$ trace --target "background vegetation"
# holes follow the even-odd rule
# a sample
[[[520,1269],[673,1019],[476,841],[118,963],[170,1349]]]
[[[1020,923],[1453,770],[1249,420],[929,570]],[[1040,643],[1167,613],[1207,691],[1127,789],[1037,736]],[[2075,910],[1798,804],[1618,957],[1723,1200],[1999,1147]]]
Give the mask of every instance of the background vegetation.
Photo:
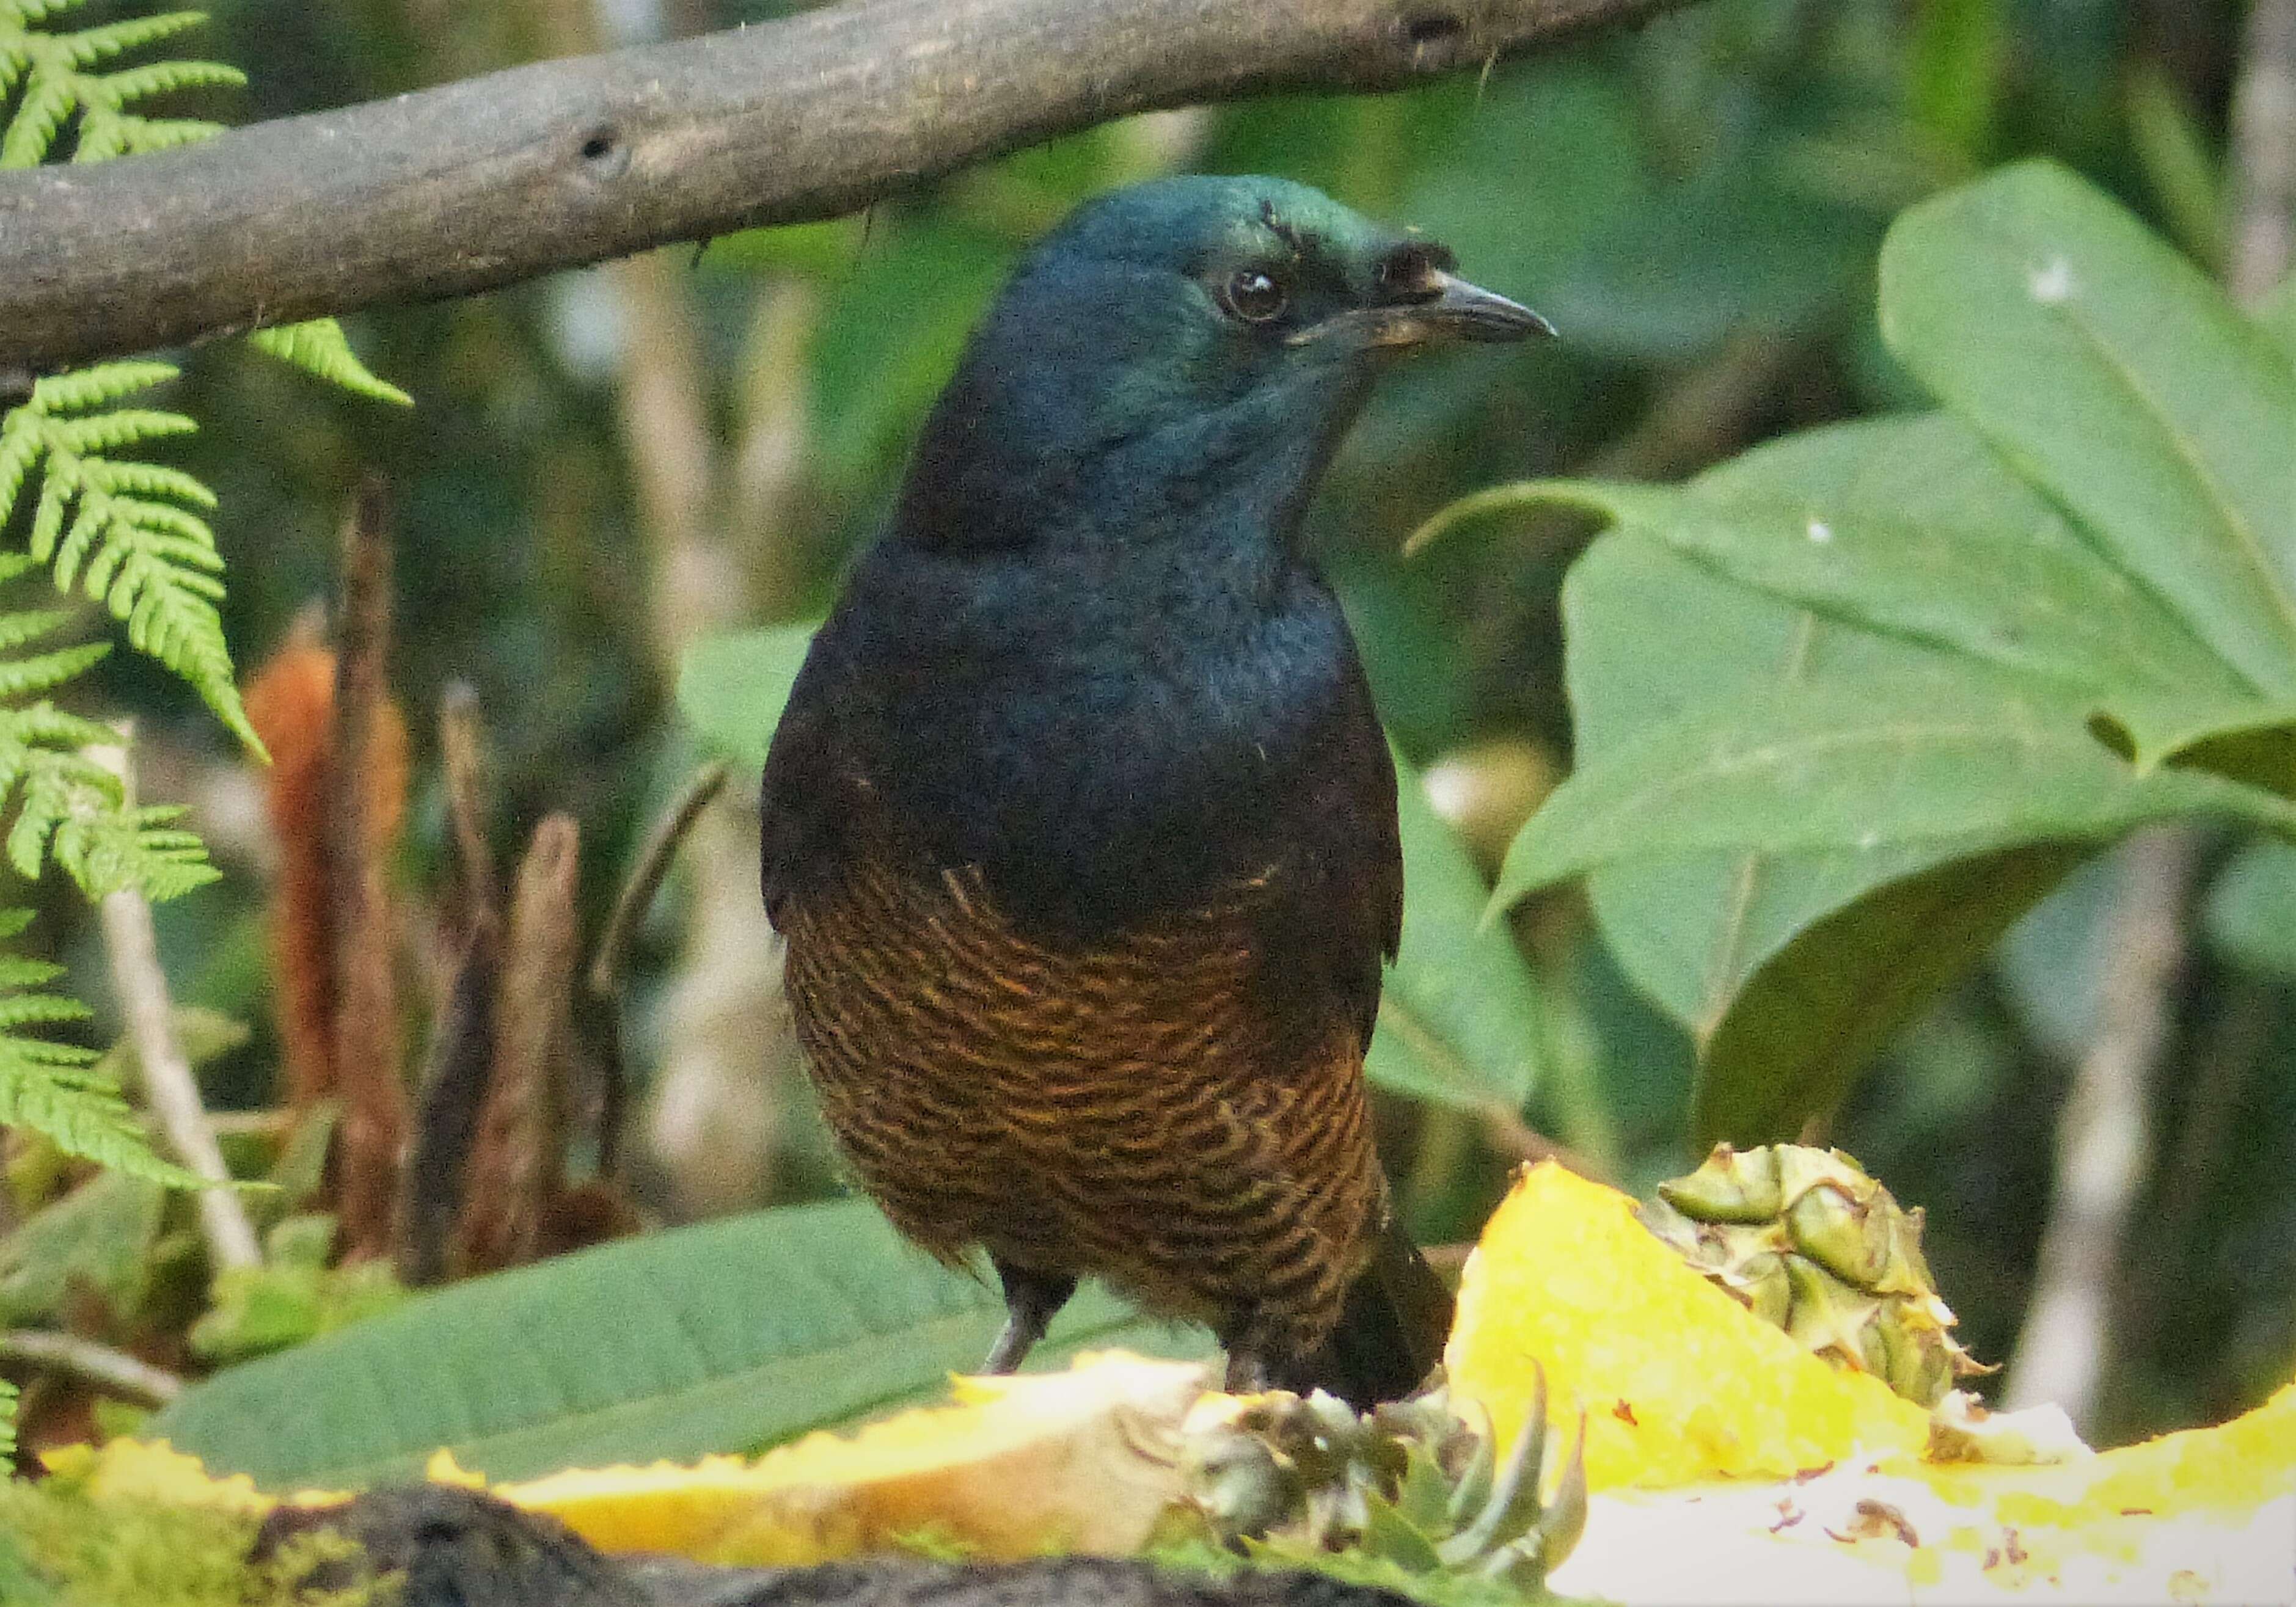
[[[1404,537],[1459,496],[1537,475],[1674,481],[1788,430],[1931,405],[1939,376],[1880,338],[1876,264],[1892,217],[2014,158],[2046,154],[2088,178],[2212,275],[2234,250],[2228,135],[2244,8],[2166,0],[1710,0],[1630,37],[1390,98],[1280,100],[1144,119],[1062,141],[829,225],[742,235],[495,295],[350,320],[353,346],[416,404],[404,412],[328,389],[235,345],[188,353],[165,401],[202,425],[165,455],[217,492],[225,634],[247,671],[289,638],[308,603],[337,594],[342,508],[370,471],[393,487],[397,629],[388,678],[410,734],[411,778],[389,874],[406,911],[408,1042],[468,955],[471,875],[436,718],[460,683],[491,730],[487,829],[506,859],[552,812],[578,826],[584,873],[561,879],[574,925],[596,932],[646,831],[708,750],[673,696],[685,653],[713,630],[816,616],[884,506],[915,423],[1013,254],[1085,193],[1173,168],[1283,172],[1454,245],[1469,275],[1546,312],[1562,340],[1447,355],[1396,375],[1350,440],[1316,511],[1317,551],[1348,602],[1391,734],[1487,871],[1573,758],[1560,588],[1597,524],[1583,512],[1514,504],[1404,560]],[[2167,960],[2133,980],[2113,966],[2146,857],[2067,847],[1970,931],[1923,921],[1893,935],[1783,916],[1776,936],[1838,954],[1865,943],[1931,981],[1790,1111],[1928,1211],[1930,1257],[1980,1357],[2016,1351],[2054,1195],[2059,1124],[2078,1066],[2125,1028],[2120,988],[2153,996],[2161,1036],[2135,1079],[2137,1201],[2103,1272],[2110,1341],[2092,1426],[2103,1440],[2228,1414],[2296,1368],[2296,1013],[2288,882],[2231,824],[2187,829],[2167,895]],[[1449,840],[1423,833],[1414,897],[1433,899],[1383,1037],[1383,1142],[1410,1220],[1431,1242],[1470,1239],[1517,1160],[1551,1144],[1634,1190],[1693,1163],[1701,1059],[1751,1088],[1792,1060],[1791,986],[1718,1032],[1702,948],[1659,955],[1689,882],[1645,884],[1641,924],[1624,893],[1547,889],[1477,937],[1483,889]],[[623,1224],[823,1200],[837,1178],[775,1018],[740,769],[685,840],[686,873],[636,933],[617,1009],[622,1056],[641,1086],[623,1140],[625,1178],[562,1242]],[[68,1331],[185,1372],[330,1325],[391,1298],[355,1280],[318,1281],[334,1249],[273,1234],[272,1261],[307,1275],[275,1330],[244,1303],[203,1342],[190,1208],[142,1193],[91,1203],[74,1173],[19,1144],[0,1256],[0,1326]],[[246,70],[245,90],[190,86],[188,110],[237,121],[371,98],[541,55],[766,18],[774,8],[709,0],[217,1],[199,52]],[[188,801],[224,879],[160,910],[161,952],[179,1002],[250,1029],[217,1034],[202,1076],[214,1106],[256,1110],[283,1096],[282,964],[266,905],[278,872],[253,770],[190,696],[124,654],[74,688],[74,707],[137,713],[144,797]],[[763,1236],[734,1222],[680,1242],[689,1279],[757,1254],[756,1279],[798,1276],[808,1234],[857,1272],[834,1296],[879,1324],[945,1323],[952,1357],[988,1331],[973,1300],[905,1284],[906,1262],[855,1258],[866,1212],[826,1204]],[[857,1338],[837,1368],[735,1375],[687,1411],[694,1431],[726,1433],[726,1403],[776,1382],[824,1422],[897,1390]],[[578,1370],[634,1338],[627,1309],[583,1309],[515,1272],[492,1281],[542,1303],[473,1320],[473,1348],[524,1322]],[[40,906],[33,931],[92,997],[106,975],[93,915],[48,882],[7,899]],[[1660,613],[1599,622],[1616,676],[1671,672],[1684,633]],[[29,1441],[84,1434],[94,1397],[20,1362],[48,1394],[28,1404]],[[578,1179],[597,1163],[594,1124],[561,1128]],[[489,1463],[595,1450],[577,1431]],[[796,1422],[736,1423],[753,1439]],[[414,1431],[455,1438],[452,1413]]]

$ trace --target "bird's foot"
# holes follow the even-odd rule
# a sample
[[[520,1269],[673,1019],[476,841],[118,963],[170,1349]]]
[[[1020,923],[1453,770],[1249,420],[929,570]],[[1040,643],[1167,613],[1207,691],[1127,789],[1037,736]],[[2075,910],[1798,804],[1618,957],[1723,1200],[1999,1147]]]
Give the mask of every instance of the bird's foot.
[[[1008,1311],[1007,1320],[980,1370],[986,1374],[1010,1374],[1046,1333],[1051,1319],[1074,1293],[1078,1280],[1074,1275],[1045,1272],[995,1260]]]

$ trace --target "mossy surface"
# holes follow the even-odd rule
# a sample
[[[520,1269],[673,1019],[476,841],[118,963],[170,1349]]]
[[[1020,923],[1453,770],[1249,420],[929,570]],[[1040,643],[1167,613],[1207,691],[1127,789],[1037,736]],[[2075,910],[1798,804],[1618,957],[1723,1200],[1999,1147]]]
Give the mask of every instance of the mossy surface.
[[[62,1477],[37,1481],[0,1480],[0,1607],[381,1607],[383,1598],[371,1587],[336,1592],[298,1591],[293,1581],[307,1575],[328,1540],[296,1541],[263,1565],[249,1562],[259,1520],[251,1515],[212,1507],[180,1506],[92,1492],[83,1480]]]

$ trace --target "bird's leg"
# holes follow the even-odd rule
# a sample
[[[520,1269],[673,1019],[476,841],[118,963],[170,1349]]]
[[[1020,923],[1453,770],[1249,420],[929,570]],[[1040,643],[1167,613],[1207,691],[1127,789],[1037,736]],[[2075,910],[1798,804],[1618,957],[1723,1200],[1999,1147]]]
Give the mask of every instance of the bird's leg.
[[[1265,1392],[1272,1387],[1269,1369],[1264,1357],[1254,1347],[1239,1341],[1228,1344],[1226,1371],[1223,1389],[1229,1395],[1256,1394]]]
[[[991,1257],[1002,1285],[1008,1319],[982,1366],[984,1374],[1012,1373],[1045,1333],[1051,1319],[1074,1293],[1078,1280],[1072,1275],[1047,1272],[1019,1266]]]

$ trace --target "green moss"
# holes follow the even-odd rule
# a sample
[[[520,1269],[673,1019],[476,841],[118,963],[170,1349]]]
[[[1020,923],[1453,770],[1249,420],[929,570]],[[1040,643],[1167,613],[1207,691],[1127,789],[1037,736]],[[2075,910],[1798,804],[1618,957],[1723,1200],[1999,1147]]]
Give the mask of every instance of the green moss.
[[[258,1567],[247,1561],[258,1525],[253,1518],[210,1510],[163,1505],[128,1498],[94,1497],[71,1480],[53,1479],[37,1483],[13,1480],[0,1483],[0,1603],[9,1607],[374,1607],[375,1590],[297,1593],[292,1581],[306,1575],[331,1542],[324,1538],[292,1542],[275,1559]]]

